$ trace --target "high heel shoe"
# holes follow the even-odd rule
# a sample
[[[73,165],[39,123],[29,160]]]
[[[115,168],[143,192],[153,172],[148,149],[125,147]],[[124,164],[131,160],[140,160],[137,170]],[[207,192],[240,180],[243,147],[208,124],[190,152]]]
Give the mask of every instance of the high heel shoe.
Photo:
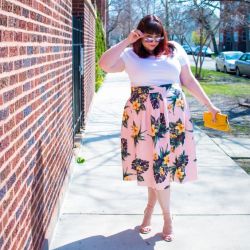
[[[171,214],[168,211],[167,213],[163,213],[164,223],[162,235],[162,239],[168,242],[171,242],[174,238],[173,228],[172,223],[173,218]]]
[[[147,206],[144,211],[144,218],[139,230],[141,234],[147,234],[151,232],[152,228],[150,224],[151,224],[151,215],[152,217],[154,207],[150,205],[147,205]]]

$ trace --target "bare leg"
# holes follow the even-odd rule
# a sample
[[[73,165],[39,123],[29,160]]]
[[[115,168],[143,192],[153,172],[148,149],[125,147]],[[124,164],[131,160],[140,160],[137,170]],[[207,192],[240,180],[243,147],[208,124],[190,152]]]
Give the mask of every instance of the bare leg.
[[[170,188],[163,190],[157,190],[157,198],[159,203],[162,210],[164,220],[164,224],[163,229],[162,236],[165,241],[172,241],[173,237],[172,221],[170,213]]]
[[[160,190],[156,190],[157,198],[163,213],[170,213],[170,188],[166,188],[168,189]]]
[[[155,190],[152,188],[148,187],[148,201],[146,209],[144,211],[144,216],[143,221],[140,227],[140,232],[144,234],[149,233],[151,230],[151,218],[153,211],[155,205],[157,200],[156,190]]]

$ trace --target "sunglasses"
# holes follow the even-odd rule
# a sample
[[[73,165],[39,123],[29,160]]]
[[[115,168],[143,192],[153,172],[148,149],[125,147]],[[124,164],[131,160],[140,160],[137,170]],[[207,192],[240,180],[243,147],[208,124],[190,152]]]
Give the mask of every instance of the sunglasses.
[[[145,36],[144,41],[148,43],[152,43],[153,41],[158,42],[159,42],[165,38],[163,37],[158,37],[154,38],[150,37],[146,37]]]

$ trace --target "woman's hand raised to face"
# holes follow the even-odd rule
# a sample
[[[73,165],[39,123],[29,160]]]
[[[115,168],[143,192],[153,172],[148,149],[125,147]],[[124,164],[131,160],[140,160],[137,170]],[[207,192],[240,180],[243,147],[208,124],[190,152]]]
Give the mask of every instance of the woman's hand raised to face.
[[[140,30],[136,29],[134,30],[132,30],[128,36],[127,39],[129,42],[131,44],[135,42],[139,39],[143,37],[144,37],[144,35]]]

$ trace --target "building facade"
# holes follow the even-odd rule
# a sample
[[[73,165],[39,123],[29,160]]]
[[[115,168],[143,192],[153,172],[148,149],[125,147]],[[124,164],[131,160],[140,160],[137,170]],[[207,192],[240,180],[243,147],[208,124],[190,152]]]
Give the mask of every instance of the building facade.
[[[92,101],[95,87],[95,22],[97,7],[89,0],[68,0],[54,1],[22,0],[0,0],[0,249],[37,249],[46,248],[58,216],[61,202],[69,180],[73,162],[73,154],[74,136],[84,124]]]
[[[232,51],[230,50],[236,51],[249,52],[250,50],[250,4],[246,1],[221,1],[221,8],[220,12],[221,18],[221,24],[219,34],[219,47],[220,51]]]

